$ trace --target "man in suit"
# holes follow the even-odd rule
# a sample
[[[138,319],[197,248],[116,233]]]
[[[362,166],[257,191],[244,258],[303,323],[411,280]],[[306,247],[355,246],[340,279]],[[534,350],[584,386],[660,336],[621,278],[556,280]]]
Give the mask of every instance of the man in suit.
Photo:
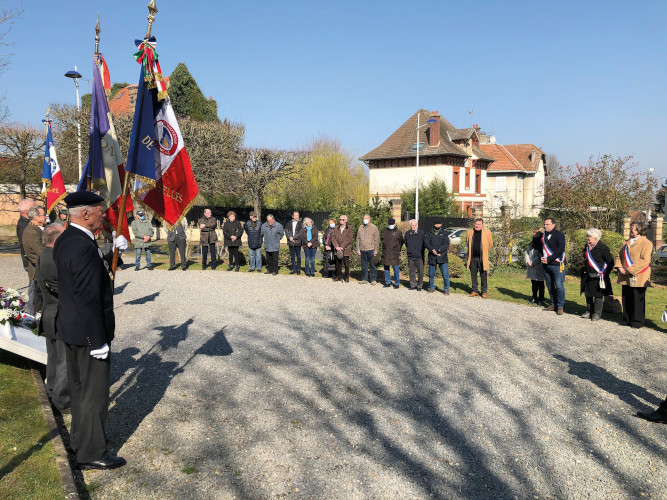
[[[167,230],[167,240],[169,251],[169,271],[176,269],[175,258],[176,250],[177,248],[179,252],[182,271],[185,271],[187,267],[186,252],[186,235],[184,225],[182,225],[188,222],[184,219],[176,225],[173,230]]]
[[[285,233],[287,240],[287,244],[290,252],[291,268],[290,274],[300,274],[301,266],[301,251],[302,243],[300,238],[300,234],[302,229],[302,221],[299,216],[300,215],[298,211],[293,211],[293,218],[285,226]]]
[[[127,462],[122,458],[110,455],[107,449],[106,426],[109,400],[110,342],[114,339],[115,320],[113,308],[113,292],[110,275],[110,266],[113,252],[104,255],[96,243],[94,233],[102,227],[104,210],[103,198],[90,192],[76,192],[65,197],[71,222],[54,244],[53,252],[58,278],[58,306],[56,318],[56,334],[65,342],[67,371],[70,393],[72,417],[70,435],[70,446],[75,452],[80,466],[85,469],[110,469],[122,466]],[[114,246],[122,251],[128,247],[124,237],[120,236],[114,240]]]
[[[474,297],[480,295],[477,278],[478,272],[481,280],[481,298],[487,298],[487,278],[489,266],[489,253],[493,245],[493,240],[491,232],[483,228],[483,218],[475,218],[473,229],[468,231],[466,235],[468,249],[467,266],[471,274],[471,284],[472,290],[469,297]]]
[[[33,200],[25,198],[19,201],[17,208],[20,214],[19,220],[17,221],[16,232],[19,244],[21,257],[22,259],[24,269],[28,272],[28,262],[25,256],[22,240],[23,233],[29,222],[29,219],[27,213],[34,205]]]
[[[25,308],[25,312],[33,317],[42,307],[42,296],[38,286],[35,280],[35,270],[38,259],[43,249],[42,238],[42,233],[43,229],[46,224],[47,217],[44,208],[40,206],[33,206],[28,210],[27,214],[29,221],[22,235],[22,245],[25,257],[28,263],[29,288],[28,293],[29,298]]]
[[[57,336],[55,332],[55,321],[58,303],[58,287],[56,266],[53,257],[53,246],[56,240],[64,230],[64,226],[56,223],[46,227],[43,232],[43,238],[44,248],[38,259],[35,274],[35,279],[41,290],[43,298],[42,316],[39,325],[39,332],[46,337],[47,359],[45,389],[52,404],[62,412],[70,407],[70,402],[67,375],[65,344]]]

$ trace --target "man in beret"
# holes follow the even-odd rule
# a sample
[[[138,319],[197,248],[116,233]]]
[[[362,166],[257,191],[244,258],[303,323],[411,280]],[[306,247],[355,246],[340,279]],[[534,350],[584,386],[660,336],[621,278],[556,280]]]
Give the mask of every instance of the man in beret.
[[[104,255],[95,240],[95,232],[102,228],[104,209],[103,198],[91,192],[77,192],[67,196],[64,200],[68,207],[70,222],[64,232],[56,240],[53,250],[58,280],[58,307],[56,315],[56,334],[65,342],[67,374],[69,386],[72,418],[70,433],[70,445],[76,454],[78,462],[83,469],[110,469],[122,466],[127,462],[122,458],[110,455],[107,448],[106,427],[109,399],[110,342],[114,339],[115,321],[113,307],[113,292],[110,275],[110,265],[113,252]],[[114,246],[122,251],[128,247],[124,237],[114,238]]]

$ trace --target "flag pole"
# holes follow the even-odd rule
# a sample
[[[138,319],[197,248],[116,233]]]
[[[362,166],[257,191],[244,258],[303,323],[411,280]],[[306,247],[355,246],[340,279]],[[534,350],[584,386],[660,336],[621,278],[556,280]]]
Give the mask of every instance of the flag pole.
[[[47,182],[43,181],[42,191],[41,193],[41,197],[45,206],[47,205],[47,196],[46,183]],[[45,120],[42,121],[45,123],[45,133],[48,134],[49,128],[49,109],[47,106],[46,111]]]
[[[116,231],[116,236],[122,234],[122,226],[123,220],[127,220],[125,212],[126,201],[128,193],[128,180],[129,176],[127,172],[125,172],[121,202],[119,209],[119,216]],[[152,26],[155,20],[155,15],[158,11],[155,0],[151,0],[147,7],[149,11],[149,15],[147,16],[148,24],[145,39],[147,39],[151,36]],[[113,279],[115,279],[118,257],[118,249],[114,248],[111,270]],[[96,53],[98,52],[99,40],[99,17],[96,29],[97,34],[96,39]]]

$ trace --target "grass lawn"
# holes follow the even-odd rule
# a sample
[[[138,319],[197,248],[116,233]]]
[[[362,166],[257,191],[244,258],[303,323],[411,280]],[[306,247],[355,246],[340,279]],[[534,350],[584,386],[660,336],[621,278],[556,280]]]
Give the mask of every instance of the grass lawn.
[[[63,498],[64,493],[55,459],[56,455],[49,439],[49,429],[44,418],[28,360],[0,349],[0,499],[48,499]]]

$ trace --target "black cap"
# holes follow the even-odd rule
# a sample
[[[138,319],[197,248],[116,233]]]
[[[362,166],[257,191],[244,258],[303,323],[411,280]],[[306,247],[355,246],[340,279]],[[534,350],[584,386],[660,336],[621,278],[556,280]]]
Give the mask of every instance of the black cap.
[[[389,218],[388,220],[388,224],[395,224],[396,222],[394,218]]]
[[[91,192],[84,191],[72,193],[66,196],[64,200],[68,208],[74,208],[80,206],[84,206],[95,205],[101,203],[105,201],[103,197]]]
[[[137,216],[141,217],[145,215],[144,212],[145,211],[139,210],[136,212]]]
[[[433,222],[434,225],[440,224],[441,226],[443,223],[444,222],[442,217],[436,217]]]

